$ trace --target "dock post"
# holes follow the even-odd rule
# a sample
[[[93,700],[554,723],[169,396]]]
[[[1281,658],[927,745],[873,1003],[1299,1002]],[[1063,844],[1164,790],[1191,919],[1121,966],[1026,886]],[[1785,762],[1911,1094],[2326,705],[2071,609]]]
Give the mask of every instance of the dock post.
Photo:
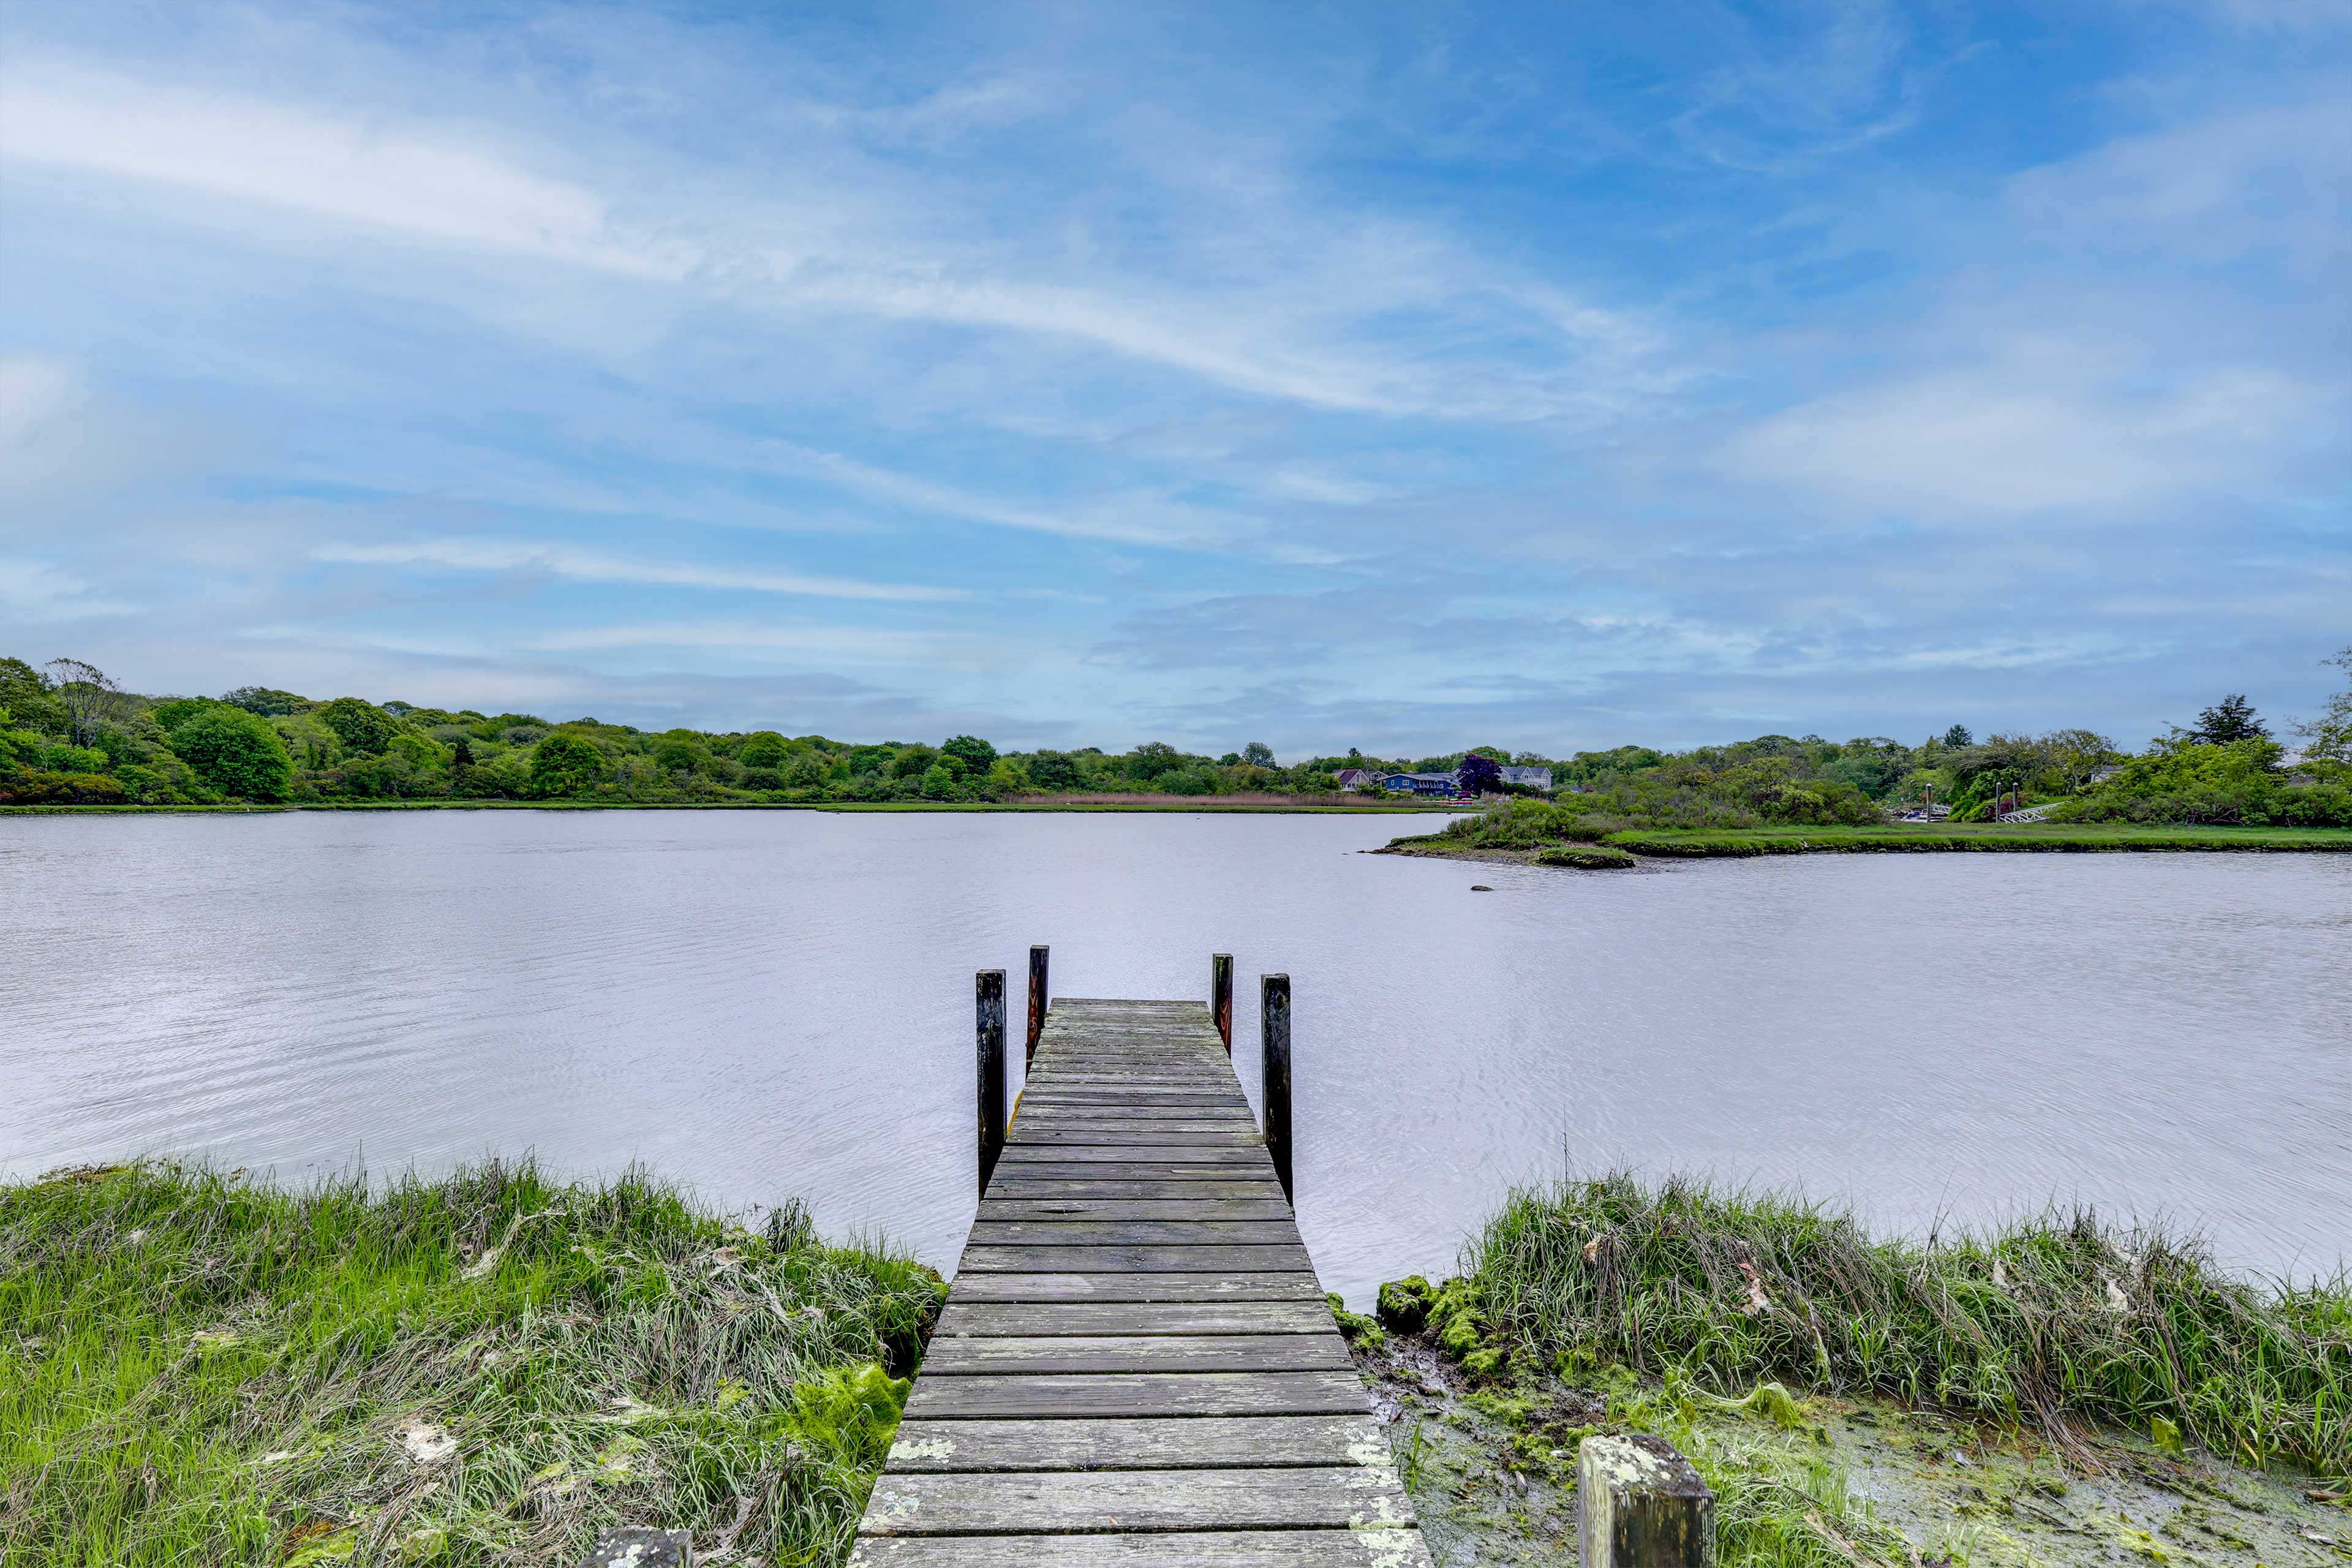
[[[1000,969],[977,972],[975,979],[976,1028],[978,1082],[978,1183],[983,1194],[1003,1146],[1006,1126],[1005,972]]]
[[[1262,975],[1262,1028],[1264,1139],[1286,1201],[1293,1200],[1292,1137],[1291,1000],[1289,977],[1286,974]]]
[[[1048,1005],[1048,966],[1049,948],[1045,945],[1033,945],[1029,951],[1027,1008],[1024,1065],[1033,1062],[1039,1044]]]
[[[1229,1058],[1232,1052],[1233,1021],[1233,988],[1234,959],[1230,953],[1213,954],[1210,1011]]]
[[[1690,1462],[1663,1439],[1647,1434],[1624,1436],[1591,1436],[1579,1447],[1579,1551],[1585,1568],[1715,1568],[1715,1499]]]

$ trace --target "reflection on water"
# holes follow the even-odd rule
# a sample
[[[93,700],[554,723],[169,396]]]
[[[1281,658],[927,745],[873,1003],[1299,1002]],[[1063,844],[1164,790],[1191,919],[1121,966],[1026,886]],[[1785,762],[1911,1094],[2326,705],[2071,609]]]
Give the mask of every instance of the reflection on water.
[[[2352,857],[2208,855],[1816,857],[1580,874],[1360,856],[1410,820],[1295,816],[476,813],[0,820],[0,1174],[147,1152],[192,1152],[291,1176],[362,1161],[379,1173],[531,1149],[565,1172],[603,1173],[638,1158],[733,1205],[804,1194],[827,1230],[879,1232],[950,1265],[971,1209],[970,974],[1003,966],[1017,994],[1028,943],[1051,942],[1055,989],[1071,995],[1202,995],[1213,950],[1238,955],[1238,1065],[1255,1099],[1255,974],[1286,970],[1295,980],[1300,1220],[1328,1283],[1360,1298],[1379,1279],[1440,1268],[1510,1184],[1563,1167],[1699,1171],[1853,1201],[1875,1224],[1923,1230],[2074,1198],[2203,1225],[2234,1265],[2307,1274],[2352,1253]]]

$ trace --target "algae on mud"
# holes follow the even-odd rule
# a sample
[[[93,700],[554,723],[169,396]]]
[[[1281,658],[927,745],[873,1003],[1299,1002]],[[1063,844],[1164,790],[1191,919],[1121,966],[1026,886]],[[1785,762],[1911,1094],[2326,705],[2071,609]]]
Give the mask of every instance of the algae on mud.
[[[0,1190],[0,1558],[15,1565],[575,1561],[603,1526],[655,1521],[757,1560],[830,1563],[843,1558],[944,1289],[930,1269],[878,1250],[820,1244],[799,1206],[786,1202],[755,1233],[636,1173],[603,1186],[558,1184],[524,1162],[372,1190],[355,1176],[297,1193],[163,1164],[75,1171]]]
[[[2083,1454],[2064,1455],[2033,1433],[1861,1395],[1797,1394],[1766,1383],[1740,1400],[1697,1395],[1672,1380],[1644,1380],[1618,1369],[1565,1376],[1528,1371],[1508,1384],[1478,1384],[1423,1339],[1392,1336],[1356,1351],[1432,1553],[1448,1568],[1546,1568],[1576,1561],[1578,1454],[1584,1436],[1643,1432],[1664,1436],[1694,1461],[1717,1498],[1717,1561],[1726,1568],[2055,1568],[2059,1565],[2179,1564],[2183,1568],[2342,1564],[2352,1557],[2352,1516],[2338,1492],[2312,1478],[2242,1467],[2200,1453],[2169,1454],[2147,1440],[2112,1431],[2084,1433]]]

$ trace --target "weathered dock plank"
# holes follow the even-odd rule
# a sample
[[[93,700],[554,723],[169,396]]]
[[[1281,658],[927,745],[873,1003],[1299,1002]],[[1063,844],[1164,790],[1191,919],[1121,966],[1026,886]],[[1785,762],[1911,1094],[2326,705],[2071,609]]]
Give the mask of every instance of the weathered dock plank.
[[[1065,1373],[1133,1372],[1281,1372],[1348,1369],[1351,1363],[1346,1346],[1335,1333],[1307,1334],[1144,1335],[1066,1337],[1042,1334],[1005,1337],[968,1336],[935,1339],[922,1366],[925,1375],[940,1376],[992,1373]]]
[[[941,1313],[933,1340],[969,1336],[995,1338],[1045,1334],[1074,1337],[1149,1334],[1322,1334],[1329,1332],[1330,1319],[1319,1301],[1299,1300],[1148,1303],[1047,1302],[987,1303],[965,1301],[951,1304]]]
[[[949,1303],[1049,1302],[1213,1302],[1265,1300],[1322,1301],[1320,1283],[1311,1272],[1231,1272],[1193,1274],[1108,1273],[982,1274],[959,1277]]]
[[[1409,1522],[1410,1511],[1395,1472],[1390,1468],[1350,1465],[1333,1468],[1091,1471],[969,1474],[934,1473],[887,1475],[877,1485],[866,1519],[871,1534],[964,1534],[998,1532],[1008,1514],[1045,1532],[1196,1531],[1213,1529],[1391,1528]]]
[[[861,1537],[851,1557],[851,1568],[1429,1568],[1431,1560],[1417,1529],[1362,1530],[1331,1529],[1276,1531],[1041,1535]]]
[[[1281,1565],[1285,1568],[1426,1568],[1430,1562],[1362,1385],[1324,1300],[1287,1200],[1208,1009],[1199,1005],[1065,998],[1053,1004],[884,1474],[867,1504],[852,1563],[873,1568],[1034,1568]]]
[[[1230,1220],[1255,1219],[1288,1221],[1289,1210],[1278,1198],[1217,1197],[1199,1198],[1001,1198],[992,1195],[981,1203],[976,1223],[1066,1220],[1104,1221],[1171,1219]]]
[[[908,1420],[900,1427],[889,1458],[893,1470],[1002,1470],[1208,1468],[1299,1466],[1386,1465],[1391,1454],[1377,1420],[1365,1414],[1240,1417]]]

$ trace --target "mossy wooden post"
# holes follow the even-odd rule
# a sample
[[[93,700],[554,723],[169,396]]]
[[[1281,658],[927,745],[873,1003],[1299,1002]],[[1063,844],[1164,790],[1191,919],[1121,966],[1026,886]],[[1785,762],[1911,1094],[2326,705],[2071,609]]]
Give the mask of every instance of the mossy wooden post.
[[[1622,1437],[1591,1436],[1580,1445],[1578,1497],[1580,1562],[1584,1568],[1714,1568],[1715,1504],[1710,1491],[1689,1461],[1664,1440],[1647,1434]]]
[[[1291,994],[1287,974],[1262,975],[1262,1031],[1264,1138],[1286,1200],[1293,1202],[1292,1144]]]
[[[984,1194],[1003,1145],[1006,1123],[1005,971],[989,970],[976,973],[976,1029],[978,1079],[978,1178],[980,1190]]]
[[[1213,954],[1210,1010],[1213,1021],[1230,1057],[1232,1049],[1233,1022],[1233,955],[1225,953]]]
[[[580,1568],[689,1568],[694,1562],[689,1533],[686,1531],[640,1527],[610,1528],[600,1534],[589,1556],[582,1562]]]
[[[1048,964],[1049,948],[1045,945],[1033,945],[1029,951],[1028,987],[1024,1066],[1034,1060],[1048,1006]]]

